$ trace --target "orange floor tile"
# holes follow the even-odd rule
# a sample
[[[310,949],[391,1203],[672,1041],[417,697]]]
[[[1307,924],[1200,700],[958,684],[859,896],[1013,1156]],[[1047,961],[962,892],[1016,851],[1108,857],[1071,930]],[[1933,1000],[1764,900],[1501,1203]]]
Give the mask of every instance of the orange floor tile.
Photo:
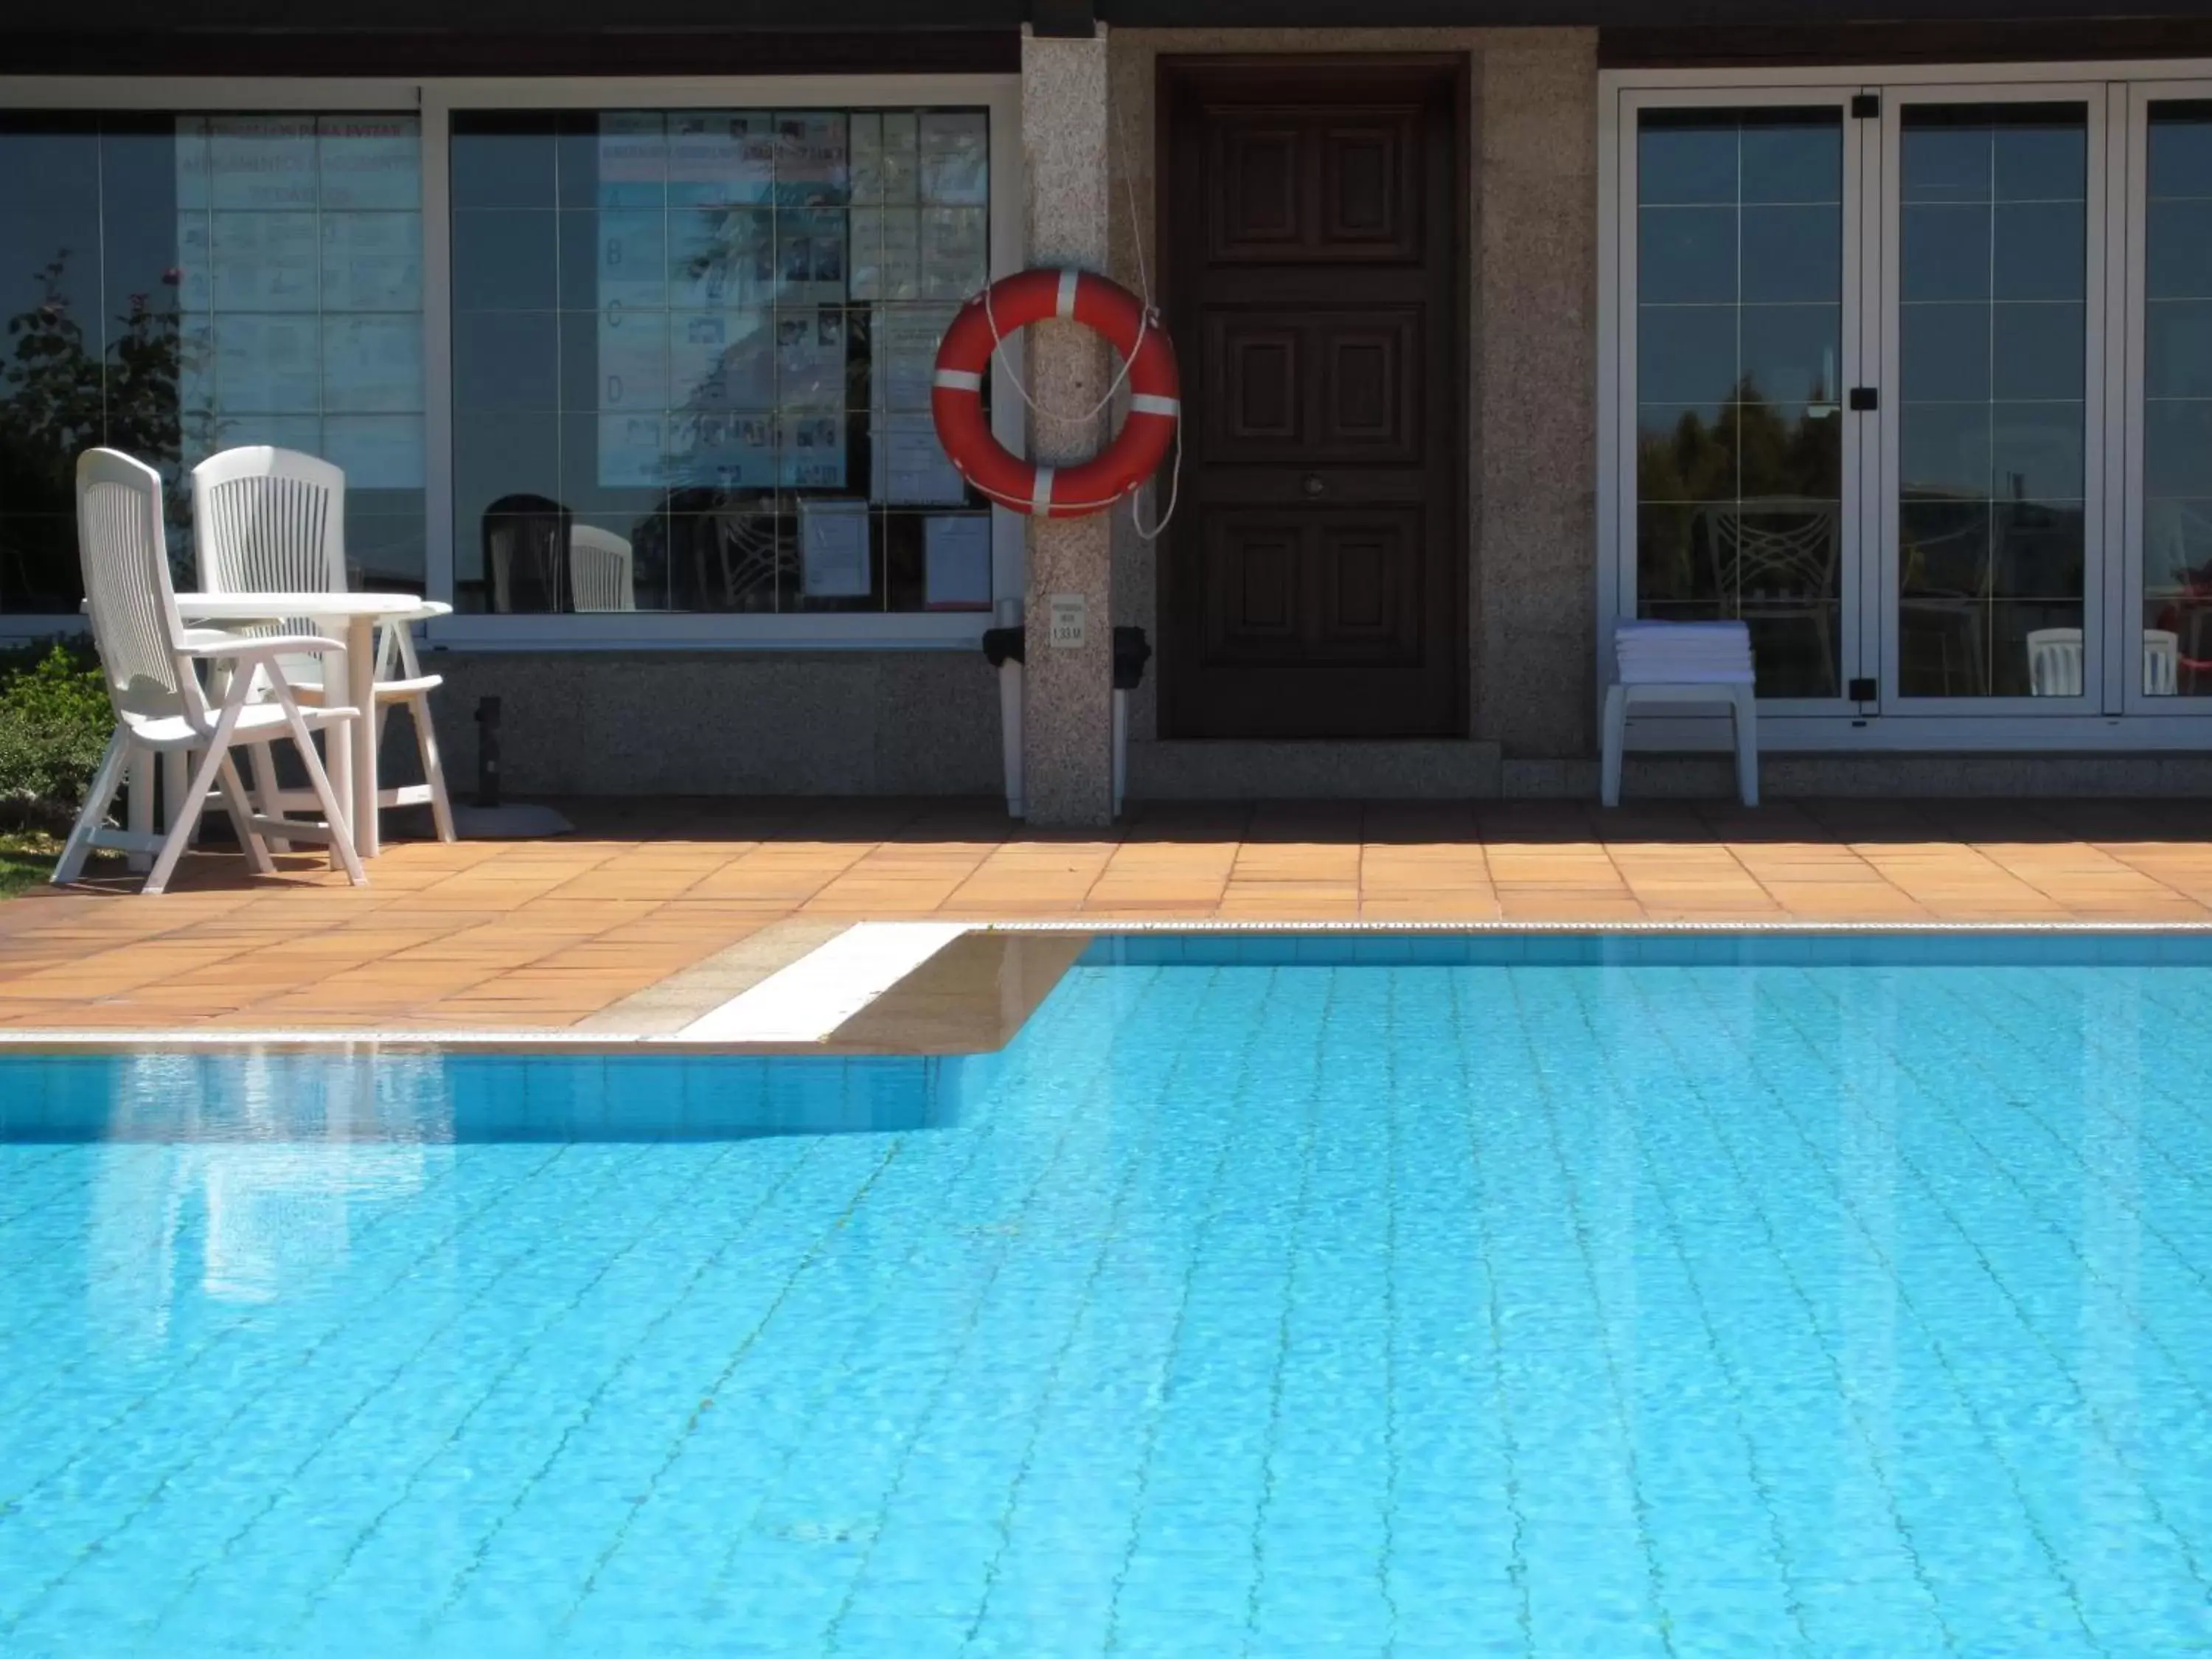
[[[167,897],[143,901],[120,877],[0,903],[0,1024],[21,1029],[405,1029],[619,1030],[624,1002],[712,972],[712,961],[768,928],[785,927],[793,952],[850,921],[933,917],[1083,921],[1846,922],[2212,922],[2212,840],[2197,802],[1780,803],[1750,814],[1733,806],[1645,803],[1611,814],[1580,803],[1206,805],[1140,806],[1115,830],[1018,836],[989,802],[667,801],[571,804],[576,835],[518,844],[389,842],[366,890],[349,890],[310,855],[293,855],[276,878],[255,879],[222,850],[194,854]]]

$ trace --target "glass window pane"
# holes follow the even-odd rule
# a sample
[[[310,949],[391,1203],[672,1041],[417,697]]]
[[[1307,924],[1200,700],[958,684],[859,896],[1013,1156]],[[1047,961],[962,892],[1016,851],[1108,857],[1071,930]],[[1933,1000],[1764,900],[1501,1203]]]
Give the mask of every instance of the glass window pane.
[[[1738,298],[1738,258],[1739,215],[1734,208],[1645,207],[1638,216],[1638,297],[1642,304],[1734,303]]]
[[[1746,204],[1835,204],[1841,201],[1843,145],[1840,125],[1820,120],[1805,121],[1795,112],[1778,112],[1770,123],[1759,112],[1747,113],[1741,128],[1741,200]]]
[[[2212,102],[2171,100],[2153,103],[2149,112],[2146,208],[2142,587],[2138,599],[2144,641],[2138,672],[2141,691],[2153,696],[2212,695]]]
[[[169,484],[167,532],[180,578],[192,578],[188,469],[221,447],[264,441],[324,456],[346,470],[349,556],[356,582],[419,589],[423,582],[425,456],[419,118],[410,114],[176,114],[155,112],[9,117],[0,123],[0,247],[24,250],[30,270],[0,272],[0,301],[15,325],[19,353],[0,369],[1,610],[74,611],[79,596],[75,536],[52,533],[70,518],[74,456],[88,442],[118,447],[153,465]]]
[[[468,204],[457,180],[474,118],[456,120],[454,391],[458,426],[495,414],[509,430],[464,448],[457,536],[471,554],[474,602],[493,610],[878,611],[970,603],[954,575],[969,569],[981,523],[988,603],[988,514],[938,447],[927,407],[931,363],[951,312],[988,280],[988,114],[974,110],[552,112],[499,118]]]
[[[1986,311],[1978,305],[1949,303],[1908,303],[1899,306],[1901,396],[1907,401],[1984,402],[1990,397],[1992,344]]]
[[[1835,301],[1841,295],[1841,218],[1833,204],[1820,206],[1747,207],[1741,214],[1742,300],[1747,303]]]
[[[1721,404],[1738,397],[1740,309],[1732,306],[1686,306],[1642,308],[1638,343],[1639,402],[1648,404]]]
[[[1997,304],[1991,309],[1990,335],[1994,374],[1990,394],[2000,400],[2080,400],[2084,387],[2086,325],[2083,308],[2078,304]]]
[[[2082,626],[2087,537],[2081,500],[2086,468],[2087,112],[2081,105],[1911,106],[1902,112],[1899,425],[1899,591],[1896,596],[1900,692],[1906,696],[2082,696],[2081,685],[2031,684],[2031,635]]]
[[[1833,697],[1840,684],[1841,422],[1838,413],[1842,298],[1841,112],[1827,110],[1672,111],[1646,114],[1639,133],[1638,282],[1638,615],[1675,618],[1741,617],[1750,628],[1762,696]]]

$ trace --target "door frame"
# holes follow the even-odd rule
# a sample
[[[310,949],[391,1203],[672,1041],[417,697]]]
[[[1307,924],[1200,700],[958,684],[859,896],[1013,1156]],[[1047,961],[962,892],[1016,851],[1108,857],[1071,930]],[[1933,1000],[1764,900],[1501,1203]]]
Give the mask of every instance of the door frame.
[[[2085,696],[2062,713],[2019,708],[2025,700],[1953,699],[1907,716],[1895,696],[1825,714],[1763,704],[1765,745],[1788,750],[2141,750],[2199,749],[2212,742],[2212,698],[2144,698],[2113,638],[2136,610],[2142,555],[2141,523],[2142,185],[2148,104],[2156,99],[2212,97],[2212,59],[1601,70],[1599,77],[1598,535],[1593,670],[1598,704],[1612,675],[1611,636],[1614,621],[1634,613],[1634,443],[1620,415],[1633,388],[1633,238],[1625,228],[1635,210],[1633,158],[1638,100],[1660,93],[1676,105],[1784,104],[1848,93],[1953,92],[1964,102],[2087,97],[2093,132],[2103,129],[2102,166],[2093,154],[2091,233],[2100,240],[2104,292],[2090,295],[2088,323],[2094,372],[2085,393],[2104,410],[2101,436],[2085,441],[2086,497],[2101,501],[2087,533],[2103,554],[2085,583],[2085,622],[2101,626],[2102,673],[2085,679]],[[1862,672],[1887,691],[1889,650],[1869,650],[1896,632],[1882,614],[1894,579],[1893,428],[1893,331],[1881,312],[1894,261],[1893,189],[1876,174],[1879,189],[1863,189],[1859,232],[1883,276],[1861,293],[1862,360],[1881,395],[1881,437],[1865,433],[1890,464],[1861,465],[1859,505],[1880,544],[1859,557],[1861,604],[1875,632],[1862,632]],[[1631,724],[1630,747],[1652,750],[1725,748],[1727,721],[1663,713]],[[1876,168],[1899,99],[1885,96],[1879,120],[1863,120],[1863,165]]]
[[[1449,81],[1453,128],[1449,149],[1453,161],[1450,295],[1448,402],[1455,423],[1446,447],[1454,454],[1447,534],[1449,604],[1459,622],[1450,631],[1451,732],[1462,739],[1470,734],[1474,660],[1472,477],[1474,464],[1472,353],[1474,189],[1471,56],[1464,52],[1161,52],[1154,64],[1152,227],[1158,253],[1158,309],[1172,328],[1182,319],[1191,255],[1173,233],[1170,188],[1176,158],[1173,131],[1176,97],[1188,84],[1209,78],[1328,70],[1418,72]],[[1191,519],[1171,522],[1155,542],[1153,606],[1158,639],[1157,730],[1163,739],[1184,738],[1175,720],[1180,698],[1179,644],[1172,623],[1177,561],[1201,556],[1198,524]],[[1187,349],[1198,344],[1187,327],[1174,338],[1183,363],[1183,421],[1206,396],[1201,363]],[[1390,739],[1334,739],[1351,743]]]

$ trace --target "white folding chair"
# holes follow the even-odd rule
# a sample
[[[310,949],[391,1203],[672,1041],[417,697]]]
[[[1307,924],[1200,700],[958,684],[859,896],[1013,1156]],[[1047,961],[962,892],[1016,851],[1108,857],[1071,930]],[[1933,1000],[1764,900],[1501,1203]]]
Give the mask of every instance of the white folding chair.
[[[634,555],[631,542],[613,532],[589,524],[574,524],[569,532],[568,560],[572,607],[577,612],[634,611],[636,608],[633,579]]]
[[[344,592],[348,586],[343,542],[344,476],[340,468],[311,456],[267,446],[225,450],[193,470],[194,529],[202,584],[209,592]],[[440,841],[456,839],[428,698],[442,684],[441,677],[422,672],[408,625],[397,623],[380,630],[369,741],[380,744],[392,706],[404,703],[415,728],[425,782],[378,791],[377,807],[428,804]],[[280,791],[266,744],[256,747],[252,758],[256,789],[264,808],[281,818],[284,807],[309,805],[304,791]],[[321,659],[308,658],[285,662],[285,673],[303,703],[344,695],[342,689],[325,687]],[[282,623],[281,632],[313,632],[311,620]]]
[[[57,885],[74,881],[96,847],[158,855],[143,891],[162,893],[190,842],[211,788],[217,787],[255,872],[272,870],[264,836],[270,831],[329,843],[333,861],[356,886],[367,880],[312,740],[312,732],[357,718],[356,710],[334,705],[302,709],[282,666],[300,653],[343,649],[340,641],[308,634],[250,637],[182,627],[167,562],[160,477],[152,469],[118,452],[95,448],[81,456],[76,472],[80,553],[90,619],[118,724],[52,878]],[[320,825],[285,824],[253,812],[229,752],[233,744],[265,744],[288,737],[300,750],[325,822]],[[179,800],[173,803],[165,835],[110,829],[106,816],[131,763],[140,755],[172,756],[202,753]],[[198,662],[230,665],[230,680],[219,708],[211,710],[194,669]]]

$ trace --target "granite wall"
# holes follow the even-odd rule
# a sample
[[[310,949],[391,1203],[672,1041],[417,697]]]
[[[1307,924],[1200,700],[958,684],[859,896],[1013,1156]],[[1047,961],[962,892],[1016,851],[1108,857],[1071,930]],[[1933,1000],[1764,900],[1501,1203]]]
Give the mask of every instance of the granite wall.
[[[997,795],[1002,789],[997,678],[977,651],[441,651],[425,654],[424,667],[447,681],[434,699],[448,780],[457,794],[474,792],[479,747],[475,715],[481,697],[500,696],[505,787],[511,797],[565,795]],[[399,764],[413,746],[397,732],[388,753]]]

